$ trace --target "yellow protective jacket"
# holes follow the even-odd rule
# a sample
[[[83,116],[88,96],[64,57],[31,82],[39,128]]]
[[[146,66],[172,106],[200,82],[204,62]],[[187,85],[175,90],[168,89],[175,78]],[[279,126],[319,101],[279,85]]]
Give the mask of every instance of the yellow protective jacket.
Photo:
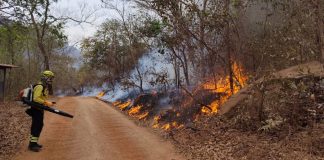
[[[45,86],[41,84],[43,83],[39,82],[39,84],[38,82],[34,88],[33,93],[33,101],[41,104],[45,104],[43,103],[47,100],[49,93],[48,89],[46,87],[42,87]]]

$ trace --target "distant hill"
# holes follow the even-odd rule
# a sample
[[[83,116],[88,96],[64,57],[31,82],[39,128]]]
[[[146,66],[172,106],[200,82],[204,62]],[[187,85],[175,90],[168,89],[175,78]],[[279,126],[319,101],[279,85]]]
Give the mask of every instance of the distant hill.
[[[74,46],[70,46],[66,45],[66,46],[62,48],[57,50],[56,52],[59,54],[66,54],[70,57],[76,60],[76,62],[73,66],[77,68],[79,68],[82,64],[82,58],[81,51],[77,48]]]

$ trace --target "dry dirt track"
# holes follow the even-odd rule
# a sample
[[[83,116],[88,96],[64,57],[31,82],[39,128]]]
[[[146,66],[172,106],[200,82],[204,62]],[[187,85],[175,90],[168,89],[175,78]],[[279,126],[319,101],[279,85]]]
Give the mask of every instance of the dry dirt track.
[[[92,98],[78,97],[67,97],[59,100],[58,104],[59,108],[74,115],[74,119],[67,118],[50,113],[46,113],[45,118],[45,125],[41,136],[40,143],[44,146],[41,152],[36,153],[28,151],[26,147],[13,159],[24,160],[129,160],[177,160],[182,158],[174,153],[172,146],[168,143],[164,142],[158,137],[143,128],[137,126],[123,114],[113,108],[102,102]]]

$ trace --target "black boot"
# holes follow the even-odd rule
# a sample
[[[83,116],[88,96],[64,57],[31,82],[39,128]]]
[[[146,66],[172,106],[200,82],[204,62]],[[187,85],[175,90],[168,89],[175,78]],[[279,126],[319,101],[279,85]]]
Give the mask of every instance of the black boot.
[[[42,145],[37,143],[36,143],[39,148],[42,148]]]
[[[29,150],[34,152],[38,152],[42,149],[41,148],[36,142],[30,142],[28,148]]]

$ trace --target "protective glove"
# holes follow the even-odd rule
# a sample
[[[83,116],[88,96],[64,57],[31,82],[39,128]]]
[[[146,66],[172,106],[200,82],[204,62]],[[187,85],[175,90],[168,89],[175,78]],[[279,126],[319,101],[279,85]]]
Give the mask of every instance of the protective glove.
[[[53,102],[47,101],[46,102],[45,100],[44,105],[50,107],[54,105]]]

